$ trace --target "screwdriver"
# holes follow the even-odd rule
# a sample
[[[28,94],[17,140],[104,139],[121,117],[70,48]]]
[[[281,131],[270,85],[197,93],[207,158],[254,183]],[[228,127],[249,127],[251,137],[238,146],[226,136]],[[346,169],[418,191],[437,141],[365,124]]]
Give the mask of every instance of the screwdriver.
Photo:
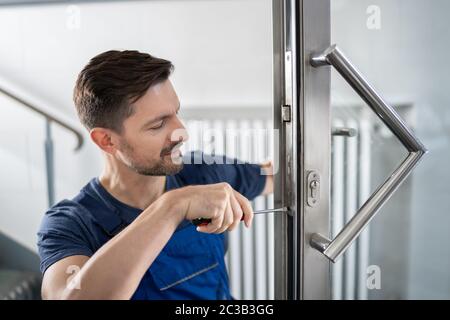
[[[289,207],[284,207],[280,208],[268,209],[263,210],[259,210],[252,212],[255,214],[263,214],[275,212],[285,212],[289,211],[288,208]],[[195,226],[203,226],[208,225],[211,221],[211,219],[207,218],[199,218],[192,220],[192,222]],[[244,218],[244,214],[241,219],[241,222]]]

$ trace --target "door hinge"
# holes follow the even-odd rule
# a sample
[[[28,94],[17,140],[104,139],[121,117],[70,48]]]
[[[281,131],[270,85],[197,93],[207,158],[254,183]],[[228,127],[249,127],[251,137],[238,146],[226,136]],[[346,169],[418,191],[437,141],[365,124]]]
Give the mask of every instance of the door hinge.
[[[282,118],[283,122],[290,122],[291,120],[291,106],[289,105],[282,105]]]

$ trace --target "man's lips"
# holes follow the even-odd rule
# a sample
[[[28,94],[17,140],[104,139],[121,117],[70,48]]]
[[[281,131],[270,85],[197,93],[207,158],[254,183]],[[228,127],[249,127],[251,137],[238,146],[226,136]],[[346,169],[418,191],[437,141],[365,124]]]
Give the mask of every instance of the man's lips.
[[[176,152],[180,152],[180,150],[179,150],[183,143],[179,143],[177,144],[168,152],[162,153],[162,156],[167,156],[172,154]]]

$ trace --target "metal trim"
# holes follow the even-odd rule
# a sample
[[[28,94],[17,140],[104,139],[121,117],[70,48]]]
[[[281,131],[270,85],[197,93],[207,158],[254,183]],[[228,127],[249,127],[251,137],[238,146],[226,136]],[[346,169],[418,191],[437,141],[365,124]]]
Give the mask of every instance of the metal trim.
[[[297,280],[296,265],[297,257],[295,228],[293,227],[296,213],[296,160],[296,153],[294,149],[296,142],[296,77],[295,12],[296,0],[273,0],[273,31],[274,43],[273,47],[274,53],[274,107],[274,129],[280,133],[274,136],[274,154],[278,156],[279,170],[275,177],[274,207],[290,207],[293,215],[282,215],[274,217],[275,239],[275,299],[296,299]],[[290,106],[290,112],[289,121],[285,121],[287,114],[282,111],[287,111],[284,106]]]

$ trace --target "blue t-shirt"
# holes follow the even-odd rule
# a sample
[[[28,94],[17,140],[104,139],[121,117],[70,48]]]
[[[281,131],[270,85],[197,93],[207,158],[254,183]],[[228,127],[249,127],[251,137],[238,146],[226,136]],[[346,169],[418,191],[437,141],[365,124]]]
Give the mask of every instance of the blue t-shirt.
[[[227,272],[224,259],[226,248],[226,234],[208,234],[197,232],[195,226],[189,221],[185,220],[178,227],[158,256],[149,267],[142,279],[132,299],[231,299]],[[79,255],[92,256],[99,248],[132,222],[142,211],[119,201],[107,192],[100,184],[98,178],[93,178],[74,199],[61,201],[48,210],[44,216],[38,234],[38,247],[41,263],[40,267],[43,274],[50,265],[68,256]],[[189,165],[185,163],[183,169],[175,175],[167,176],[165,190],[167,191],[189,185],[208,184],[227,182],[236,190],[251,200],[261,193],[265,184],[265,176],[261,174],[259,165],[236,163],[235,159],[223,158],[225,164],[212,164],[207,155],[198,152],[187,154],[191,161]]]

